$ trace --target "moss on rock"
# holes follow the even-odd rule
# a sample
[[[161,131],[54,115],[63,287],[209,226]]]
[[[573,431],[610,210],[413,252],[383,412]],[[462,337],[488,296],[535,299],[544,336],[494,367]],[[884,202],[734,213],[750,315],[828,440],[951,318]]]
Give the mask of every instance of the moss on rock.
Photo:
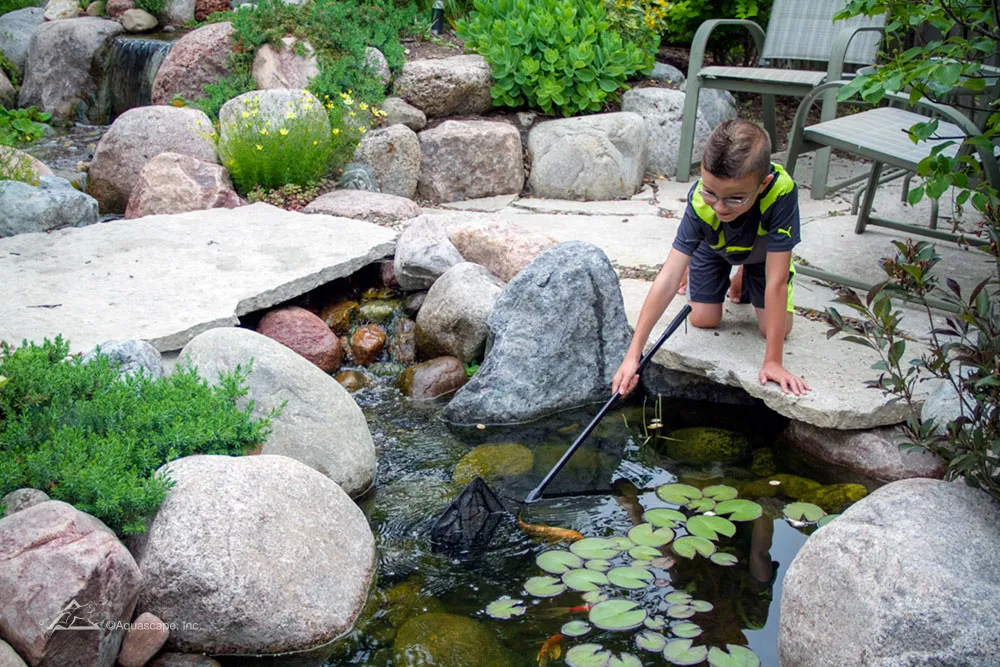
[[[804,495],[801,499],[819,506],[831,514],[840,513],[852,504],[868,495],[868,490],[861,484],[834,484],[812,490]]]
[[[401,311],[401,302],[397,300],[375,300],[371,301],[366,301],[361,304],[358,316],[360,320],[376,323],[387,323],[392,320],[397,311]]]
[[[520,443],[502,443],[498,444],[487,444],[476,447],[461,458],[457,464],[452,478],[456,484],[465,485],[478,476],[488,482],[493,480],[524,475],[532,470],[534,463],[534,455],[530,449]]]
[[[766,477],[777,473],[777,466],[773,449],[765,448],[756,449],[752,453],[752,458],[751,471],[756,475],[760,477]]]
[[[700,465],[714,462],[733,463],[744,459],[749,451],[749,442],[745,436],[728,430],[711,427],[694,427],[676,430],[668,434],[666,444],[666,453],[669,457],[685,463]]]
[[[492,633],[477,622],[466,617],[447,613],[428,613],[411,619],[399,630],[394,645],[395,664],[405,667],[420,665],[461,665],[465,667],[513,667],[511,658]]]

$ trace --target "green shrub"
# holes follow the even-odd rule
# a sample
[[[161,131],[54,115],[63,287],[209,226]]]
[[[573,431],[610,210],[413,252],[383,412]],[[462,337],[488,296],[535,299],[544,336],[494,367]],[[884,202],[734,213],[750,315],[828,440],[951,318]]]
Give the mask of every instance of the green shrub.
[[[596,112],[607,102],[615,98],[629,76],[652,66],[654,55],[610,30],[604,5],[586,0],[476,0],[474,13],[457,24],[458,35],[466,40],[466,47],[484,56],[491,66],[495,83],[491,90],[494,105],[515,107],[525,105],[550,113],[558,112],[566,116],[585,111]]]
[[[14,149],[6,146],[0,146],[0,180],[7,180],[18,181],[34,185],[38,184],[38,174],[33,168],[29,156]]]
[[[753,20],[766,29],[772,3],[772,0],[682,0],[666,4],[665,29],[662,34],[662,38],[665,43],[683,46],[689,46],[698,28],[704,21],[716,18]],[[713,31],[708,43],[708,49],[718,63],[740,60],[746,61],[753,42],[744,28],[722,26]]]
[[[45,136],[45,124],[51,119],[51,114],[46,112],[39,112],[34,105],[25,109],[14,109],[8,110],[0,104],[0,145],[14,146],[23,143],[27,143]]]
[[[39,0],[0,0],[0,15],[6,14],[10,12],[26,8],[40,6]]]
[[[169,479],[154,472],[164,463],[191,454],[243,454],[264,441],[270,430],[270,418],[252,419],[252,401],[241,411],[235,402],[247,393],[244,383],[249,371],[238,368],[231,374],[221,376],[219,387],[209,387],[190,366],[156,381],[141,373],[120,381],[117,370],[104,355],[85,365],[78,357],[67,359],[69,345],[59,337],[39,345],[24,343],[16,350],[0,343],[0,496],[20,487],[34,487],[99,518],[117,533],[145,532],[147,518],[155,512],[172,484]]]
[[[160,14],[164,11],[166,4],[166,0],[135,0],[135,7],[143,10],[155,16]]]
[[[666,31],[670,25],[668,20],[670,11],[675,3],[668,3],[663,0],[604,0],[604,5],[607,12],[608,22],[611,29],[621,35],[624,40],[634,42],[644,50],[656,52],[660,41],[660,34]]]

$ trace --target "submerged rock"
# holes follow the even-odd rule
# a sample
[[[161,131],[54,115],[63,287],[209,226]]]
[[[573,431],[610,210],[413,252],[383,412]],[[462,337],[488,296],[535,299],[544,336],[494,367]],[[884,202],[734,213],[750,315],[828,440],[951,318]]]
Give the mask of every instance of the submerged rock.
[[[464,667],[512,667],[512,660],[493,634],[479,623],[464,616],[446,613],[431,613],[418,616],[410,620],[400,629],[394,644],[394,664],[404,667],[416,667],[420,665],[460,665]]]
[[[320,317],[335,334],[340,335],[345,335],[349,333],[353,323],[358,317],[360,310],[359,304],[355,301],[343,301],[325,307],[320,313]]]
[[[803,494],[800,500],[817,505],[830,514],[840,513],[850,506],[868,495],[868,489],[862,485],[849,483],[828,485]]]
[[[453,481],[459,485],[468,484],[477,476],[488,482],[495,480],[520,476],[529,473],[534,466],[534,453],[519,442],[481,445],[473,449],[460,459],[453,474]]]
[[[385,346],[386,340],[386,332],[379,324],[368,324],[357,327],[350,337],[350,344],[353,358],[356,364],[364,366],[368,365],[375,361]]]
[[[367,384],[368,380],[364,374],[358,371],[343,371],[335,376],[336,381],[340,383],[347,390],[352,393],[364,388]]]
[[[749,442],[745,436],[728,430],[709,427],[695,427],[677,430],[668,434],[666,442],[666,453],[669,457],[685,463],[700,465],[714,462],[725,463],[732,463],[745,459],[749,451]]]
[[[752,451],[752,458],[751,471],[756,475],[762,477],[766,477],[773,474],[777,471],[777,465],[775,459],[774,451],[769,448],[762,448]]]
[[[359,311],[359,318],[364,321],[375,323],[386,323],[390,322],[401,307],[401,303],[397,300],[389,300],[377,299],[375,300],[366,300],[362,302]]]
[[[419,364],[414,365],[402,370],[398,385],[402,393],[416,400],[430,399],[453,392],[465,384],[468,378],[464,367],[461,361],[454,357],[444,356]],[[402,365],[394,364],[401,369]]]

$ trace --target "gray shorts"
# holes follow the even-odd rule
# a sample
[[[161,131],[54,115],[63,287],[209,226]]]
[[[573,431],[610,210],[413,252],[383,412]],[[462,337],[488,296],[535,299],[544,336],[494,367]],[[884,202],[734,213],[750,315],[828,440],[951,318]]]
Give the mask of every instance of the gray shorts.
[[[730,274],[734,266],[702,242],[691,257],[689,268],[688,289],[689,300],[698,303],[722,304],[725,300],[730,284]],[[765,263],[744,264],[740,303],[752,303],[755,308],[764,308],[766,279]],[[794,275],[794,266],[790,266],[787,305],[788,312],[793,312],[793,296],[792,279]]]

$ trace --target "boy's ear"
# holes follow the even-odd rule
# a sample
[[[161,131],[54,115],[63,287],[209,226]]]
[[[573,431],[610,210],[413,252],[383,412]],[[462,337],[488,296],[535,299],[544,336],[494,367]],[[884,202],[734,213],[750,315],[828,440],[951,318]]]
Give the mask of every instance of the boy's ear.
[[[774,173],[769,173],[762,182],[760,186],[761,190],[767,188],[773,180],[775,175]]]

